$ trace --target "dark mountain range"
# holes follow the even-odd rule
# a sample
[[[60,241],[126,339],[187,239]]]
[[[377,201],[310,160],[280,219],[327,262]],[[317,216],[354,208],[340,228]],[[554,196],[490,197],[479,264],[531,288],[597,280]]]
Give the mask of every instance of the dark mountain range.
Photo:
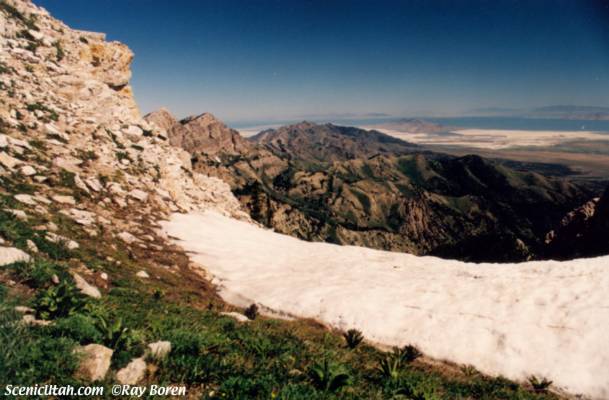
[[[556,226],[566,214],[598,194],[594,187],[536,173],[518,171],[497,162],[474,156],[457,157],[431,152],[379,132],[331,125],[318,125],[306,122],[262,132],[246,141],[215,119],[208,117],[195,125],[188,121],[169,128],[170,141],[176,143],[175,135],[183,135],[182,126],[189,125],[188,133],[193,139],[182,144],[192,155],[195,169],[226,180],[254,219],[280,232],[315,241],[324,241],[476,261],[518,261],[542,256],[546,248],[545,235]],[[204,140],[196,140],[199,130]]]
[[[419,147],[401,140],[374,130],[370,131],[352,127],[344,127],[331,124],[318,125],[307,121],[297,124],[263,131],[248,139],[253,142],[264,146],[280,157],[290,159],[323,162],[342,161],[356,158],[369,157],[380,154],[393,154],[410,153]]]

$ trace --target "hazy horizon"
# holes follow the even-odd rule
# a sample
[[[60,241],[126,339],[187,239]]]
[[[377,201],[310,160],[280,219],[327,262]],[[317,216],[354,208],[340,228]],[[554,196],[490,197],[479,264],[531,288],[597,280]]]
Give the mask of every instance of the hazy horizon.
[[[135,52],[132,86],[143,113],[165,106],[179,117],[208,111],[227,121],[308,119],[307,116],[326,116],[382,114],[390,116],[459,116],[480,108],[524,109],[561,104],[609,107],[609,3],[602,1],[474,1],[453,3],[446,1],[371,2],[185,1],[178,3],[166,1],[84,2],[73,0],[34,0],[66,23],[80,29],[106,32],[109,39],[124,42]]]

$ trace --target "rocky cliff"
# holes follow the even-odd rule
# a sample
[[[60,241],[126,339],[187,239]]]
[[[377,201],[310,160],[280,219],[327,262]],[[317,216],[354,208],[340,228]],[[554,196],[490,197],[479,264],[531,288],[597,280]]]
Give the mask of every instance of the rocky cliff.
[[[150,124],[140,117],[129,83],[133,53],[122,43],[105,41],[104,34],[73,30],[51,17],[45,10],[25,1],[13,3],[3,2],[0,62],[0,84],[3,92],[0,116],[1,175],[4,187],[17,176],[31,185],[32,201],[41,210],[48,207],[36,198],[52,198],[55,193],[74,197],[79,194],[81,199],[75,204],[53,204],[66,208],[66,214],[76,215],[80,209],[91,213],[95,225],[97,215],[111,216],[115,211],[132,207],[144,214],[152,208],[164,213],[172,211],[216,207],[227,213],[239,214],[239,205],[223,182],[191,171],[190,157],[185,151],[171,145],[164,130]],[[65,176],[70,176],[73,187],[62,185]],[[109,222],[105,226],[112,231],[117,226]]]

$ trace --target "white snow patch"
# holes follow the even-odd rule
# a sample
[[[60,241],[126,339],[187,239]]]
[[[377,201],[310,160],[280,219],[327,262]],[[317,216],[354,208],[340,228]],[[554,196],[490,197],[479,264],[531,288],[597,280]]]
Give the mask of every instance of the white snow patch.
[[[609,398],[609,347],[606,342],[609,323],[609,256],[564,262],[548,261],[514,264],[478,264],[347,246],[306,242],[211,212],[173,215],[170,221],[162,223],[168,234],[181,240],[180,245],[193,254],[194,261],[205,266],[215,277],[224,299],[241,307],[254,302],[277,312],[319,320],[341,329],[359,328],[369,340],[387,345],[414,344],[431,357],[475,366],[484,372],[522,381],[532,374],[549,378],[559,387],[573,394],[580,393],[597,398]]]

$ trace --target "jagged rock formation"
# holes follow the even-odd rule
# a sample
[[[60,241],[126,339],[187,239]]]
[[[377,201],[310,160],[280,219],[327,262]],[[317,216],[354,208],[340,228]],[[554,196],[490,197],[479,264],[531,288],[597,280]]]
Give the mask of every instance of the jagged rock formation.
[[[65,209],[66,215],[85,222],[91,232],[98,223],[110,229],[130,230],[125,221],[115,225],[112,221],[113,214],[134,204],[142,215],[153,209],[162,213],[212,207],[238,216],[240,206],[222,181],[195,173],[190,170],[190,156],[169,143],[163,129],[152,126],[140,117],[129,83],[132,53],[124,44],[106,41],[103,34],[73,30],[51,17],[45,10],[25,1],[3,3],[0,21],[3,28],[0,38],[0,85],[3,93],[0,110],[0,177],[4,188],[10,186],[15,173],[29,182],[35,195],[30,202],[40,213],[48,208],[46,199],[52,198],[54,203]],[[78,203],[61,201],[56,194],[78,196]]]
[[[609,253],[609,186],[602,196],[589,201],[580,207],[568,213],[561,221],[556,228],[548,233],[545,240],[546,248],[546,258],[566,259],[604,255]]]
[[[240,136],[238,132],[228,127],[209,113],[204,113],[199,115],[186,118],[178,122],[175,119],[167,110],[163,109],[149,114],[143,117],[148,121],[167,131],[170,143],[175,146],[184,149],[195,156],[202,154],[209,156],[220,153],[227,154],[237,154],[249,150],[250,144]]]

